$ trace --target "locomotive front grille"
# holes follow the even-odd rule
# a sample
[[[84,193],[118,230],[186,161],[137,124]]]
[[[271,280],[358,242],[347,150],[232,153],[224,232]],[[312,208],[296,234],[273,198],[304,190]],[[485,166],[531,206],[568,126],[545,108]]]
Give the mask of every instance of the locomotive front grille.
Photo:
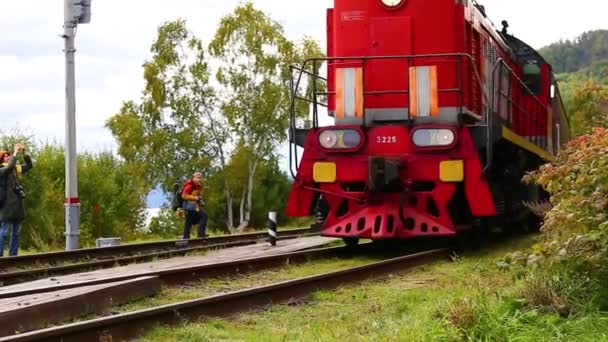
[[[402,168],[402,162],[399,160],[394,160],[381,157],[370,157],[368,165],[368,180],[370,192],[401,192],[403,189],[403,185],[401,181],[400,172]]]

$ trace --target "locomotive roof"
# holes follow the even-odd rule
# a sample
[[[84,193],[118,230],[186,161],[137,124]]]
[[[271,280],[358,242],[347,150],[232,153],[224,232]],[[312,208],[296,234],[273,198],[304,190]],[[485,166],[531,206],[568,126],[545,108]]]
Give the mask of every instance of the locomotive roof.
[[[499,31],[491,20],[486,14],[484,6],[480,4],[475,0],[471,0],[474,8],[480,14],[482,19],[481,22],[492,36],[511,57],[519,63],[524,63],[532,59],[537,61],[542,64],[546,64],[545,59],[533,48],[521,40],[510,34]]]

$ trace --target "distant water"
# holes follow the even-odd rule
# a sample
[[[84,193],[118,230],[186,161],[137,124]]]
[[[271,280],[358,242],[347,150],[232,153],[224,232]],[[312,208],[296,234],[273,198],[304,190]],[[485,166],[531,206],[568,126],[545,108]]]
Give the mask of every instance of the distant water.
[[[147,229],[151,221],[151,219],[159,215],[161,209],[159,208],[147,208],[145,212],[146,212],[146,215],[144,223],[144,227]]]
[[[157,187],[149,193],[146,200],[146,204],[147,208],[159,208],[161,207],[168,202],[167,197],[168,199],[168,195],[164,193],[163,192],[160,188],[161,187]]]

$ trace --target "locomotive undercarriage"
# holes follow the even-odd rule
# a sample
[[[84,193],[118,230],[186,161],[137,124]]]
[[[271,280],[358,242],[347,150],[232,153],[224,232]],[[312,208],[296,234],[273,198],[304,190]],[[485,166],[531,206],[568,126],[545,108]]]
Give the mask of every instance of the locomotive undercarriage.
[[[442,183],[434,185],[429,183],[423,186],[434,186],[431,191],[421,191],[407,190],[401,193],[390,193],[376,194],[369,202],[361,203],[355,200],[332,197],[328,198],[322,197],[317,202],[317,216],[321,222],[325,222],[329,219],[333,222],[332,227],[323,231],[324,235],[343,237],[348,234],[354,237],[378,239],[387,238],[405,238],[417,235],[452,235],[455,231],[451,228],[449,214],[445,209],[455,189],[455,185]]]
[[[499,227],[504,230],[537,229],[539,224],[538,218],[525,206],[523,202],[539,202],[547,199],[548,195],[540,187],[530,184],[523,184],[521,180],[527,172],[537,169],[542,163],[541,158],[504,140],[499,140],[494,146],[494,159],[491,168],[486,175],[497,210],[496,216],[476,217],[472,214],[466,196],[464,183],[451,183],[428,181],[410,181],[404,182],[399,179],[399,167],[390,161],[379,159],[370,161],[370,171],[373,171],[375,164],[383,164],[381,175],[370,172],[369,196],[366,202],[318,193],[313,210],[316,214],[318,227],[331,226],[323,230],[324,235],[342,237],[348,244],[355,244],[359,238],[384,239],[400,239],[424,236],[449,236],[464,232],[485,236],[491,227]],[[364,184],[332,184],[321,189],[331,193],[333,186],[335,191],[339,189],[363,190]],[[484,156],[485,152],[481,149],[479,155]]]
[[[342,237],[347,241],[360,238],[381,239],[409,238],[417,236],[441,236],[452,235],[456,233],[449,210],[449,203],[454,200],[457,191],[458,183],[452,183],[424,180],[402,180],[402,170],[407,167],[407,163],[402,163],[380,157],[373,157],[369,163],[369,181],[363,184],[343,184],[337,183],[320,185],[314,208],[318,221],[318,225],[322,226],[323,235]],[[365,201],[336,195],[350,190],[365,194]]]
[[[494,146],[494,158],[492,166],[487,175],[491,191],[497,207],[498,215],[487,220],[494,226],[500,226],[504,229],[512,230],[522,228],[526,229],[530,228],[535,229],[539,227],[539,219],[524,203],[537,203],[548,201],[549,195],[539,186],[532,184],[523,184],[522,179],[526,173],[538,169],[544,162],[540,157],[505,140],[500,140]]]

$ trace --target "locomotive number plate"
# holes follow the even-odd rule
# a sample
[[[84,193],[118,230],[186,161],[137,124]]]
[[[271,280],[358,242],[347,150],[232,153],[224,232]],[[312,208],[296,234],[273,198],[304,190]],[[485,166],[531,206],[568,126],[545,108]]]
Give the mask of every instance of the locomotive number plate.
[[[381,144],[394,144],[398,142],[398,137],[393,135],[382,135],[376,137],[376,143]]]

